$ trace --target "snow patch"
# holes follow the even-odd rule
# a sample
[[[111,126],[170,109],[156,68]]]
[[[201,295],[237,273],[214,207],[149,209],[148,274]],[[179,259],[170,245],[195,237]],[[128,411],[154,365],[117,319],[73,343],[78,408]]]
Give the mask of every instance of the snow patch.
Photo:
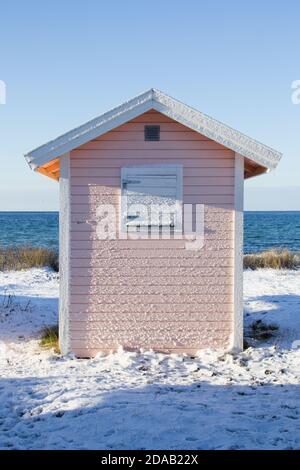
[[[300,338],[300,271],[245,271],[244,276],[245,321],[246,327],[258,319],[279,325],[278,334],[266,341],[257,343],[240,354],[233,355],[213,350],[199,351],[196,357],[158,354],[152,351],[143,351],[139,354],[125,351],[120,347],[117,353],[106,356],[99,354],[92,360],[77,359],[71,355],[63,357],[39,348],[38,333],[43,326],[57,322],[58,275],[46,269],[33,269],[28,271],[0,273],[0,338],[2,347],[0,357],[0,448],[5,449],[295,449],[300,447],[300,431],[299,410],[300,348],[292,348],[293,342]],[[13,295],[14,307],[7,310],[3,306],[9,294]],[[31,308],[23,310],[29,299]]]

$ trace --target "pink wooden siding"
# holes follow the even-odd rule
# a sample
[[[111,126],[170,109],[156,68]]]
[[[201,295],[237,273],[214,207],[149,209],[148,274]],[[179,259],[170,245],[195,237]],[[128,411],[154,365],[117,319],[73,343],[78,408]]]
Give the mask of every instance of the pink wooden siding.
[[[157,350],[194,352],[198,349],[208,347],[227,348],[233,328],[233,270],[234,258],[233,235],[234,175],[234,153],[222,146],[152,110],[71,152],[71,299],[70,324],[71,350],[80,356],[89,356],[101,351],[116,349],[120,344],[127,348],[153,348]],[[102,241],[97,239],[95,214],[98,204],[113,203],[119,215],[120,177],[122,166],[157,163],[183,164],[183,203],[205,203],[205,247],[200,251],[188,251],[183,240],[122,240]],[[161,140],[157,142],[144,142],[144,124],[161,124]]]

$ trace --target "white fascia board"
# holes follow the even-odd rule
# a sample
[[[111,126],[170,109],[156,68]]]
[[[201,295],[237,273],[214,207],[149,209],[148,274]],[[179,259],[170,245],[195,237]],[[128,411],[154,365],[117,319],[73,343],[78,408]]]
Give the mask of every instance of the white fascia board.
[[[154,103],[153,108],[180,123],[211,139],[253,161],[265,167],[270,170],[275,169],[282,156],[281,153],[265,145],[226,125],[219,121],[176,100],[157,90],[154,90],[153,99]]]
[[[25,157],[31,168],[35,169],[61,155],[74,149],[135,118],[149,110],[153,109],[221,144],[222,145],[270,170],[276,167],[282,155],[281,153],[241,133],[206,115],[155,89],[151,89],[146,92],[104,114],[28,153]]]
[[[152,108],[152,99],[153,91],[151,90],[121,105],[86,123],[35,149],[24,156],[31,168],[35,169],[44,164],[86,143],[144,113]]]

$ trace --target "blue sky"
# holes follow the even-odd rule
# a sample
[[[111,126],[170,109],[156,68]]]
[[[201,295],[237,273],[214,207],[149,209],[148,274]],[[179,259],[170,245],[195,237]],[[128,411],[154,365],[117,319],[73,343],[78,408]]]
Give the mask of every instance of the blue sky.
[[[300,105],[293,104],[291,98],[291,83],[300,78],[300,3],[295,1],[278,2],[274,1],[178,1],[174,0],[128,1],[57,1],[45,2],[12,0],[1,4],[0,53],[0,80],[5,81],[7,89],[6,105],[0,105],[0,210],[58,210],[58,184],[30,170],[22,155],[33,148],[86,121],[151,87],[156,87],[243,132],[283,152],[285,156],[275,172],[246,182],[245,208],[249,210],[300,210]]]

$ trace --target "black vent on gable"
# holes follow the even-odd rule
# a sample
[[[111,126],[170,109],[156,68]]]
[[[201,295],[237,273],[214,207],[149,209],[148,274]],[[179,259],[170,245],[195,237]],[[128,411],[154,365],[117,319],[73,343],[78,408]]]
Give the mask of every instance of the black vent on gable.
[[[158,125],[145,125],[144,130],[144,140],[147,141],[159,141],[160,139],[160,126]]]

